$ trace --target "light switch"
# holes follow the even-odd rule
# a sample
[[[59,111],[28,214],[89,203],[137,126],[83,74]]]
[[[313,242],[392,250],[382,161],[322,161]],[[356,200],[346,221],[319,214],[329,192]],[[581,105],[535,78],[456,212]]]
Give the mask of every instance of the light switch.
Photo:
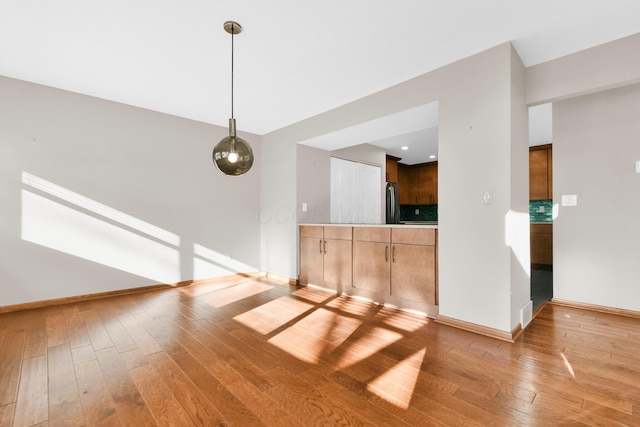
[[[303,202],[302,205],[302,212],[307,212],[308,207],[307,203]]]
[[[562,195],[562,206],[577,206],[577,195]]]
[[[484,205],[488,205],[493,203],[493,191],[491,190],[484,190],[482,194],[482,204]]]

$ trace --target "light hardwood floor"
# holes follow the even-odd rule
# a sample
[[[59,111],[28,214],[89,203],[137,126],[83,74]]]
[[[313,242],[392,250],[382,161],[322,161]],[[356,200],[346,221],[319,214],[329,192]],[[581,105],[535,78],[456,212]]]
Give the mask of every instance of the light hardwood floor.
[[[640,320],[547,304],[515,345],[459,330],[417,316],[308,288],[299,288],[267,279],[236,277],[186,287],[121,296],[0,315],[0,426],[15,426],[166,425],[177,426],[305,426],[370,425],[374,426],[473,425],[483,426],[640,425]]]

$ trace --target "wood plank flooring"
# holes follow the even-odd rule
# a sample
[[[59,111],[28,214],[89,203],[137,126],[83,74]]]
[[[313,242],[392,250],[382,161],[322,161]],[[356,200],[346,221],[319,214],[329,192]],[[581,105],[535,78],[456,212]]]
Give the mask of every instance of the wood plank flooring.
[[[0,426],[333,426],[419,426],[462,425],[479,426],[640,425],[640,320],[547,304],[515,345],[444,326],[428,319],[309,288],[291,286],[269,279],[238,276],[174,289],[148,292],[0,315]]]

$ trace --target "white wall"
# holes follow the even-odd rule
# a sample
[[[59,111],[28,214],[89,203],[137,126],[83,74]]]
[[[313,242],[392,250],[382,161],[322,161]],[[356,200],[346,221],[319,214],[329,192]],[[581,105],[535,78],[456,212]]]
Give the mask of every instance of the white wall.
[[[635,173],[635,162],[640,159],[640,85],[634,85],[554,103],[553,108],[553,196],[554,204],[560,204],[562,195],[577,195],[577,207],[559,206],[558,215],[554,222],[554,298],[631,310],[640,311],[640,290],[638,286],[640,274],[640,246],[637,241],[640,233],[640,174]]]
[[[296,176],[297,188],[297,217],[298,223],[328,223],[330,220],[330,152],[328,151],[304,145],[297,144]],[[307,212],[302,212],[302,203],[307,203]]]
[[[527,149],[526,132],[526,107],[521,95],[521,105],[513,105],[518,100],[511,93],[518,88],[511,83],[523,69],[514,67],[513,59],[514,51],[508,43],[446,67],[448,77],[443,80],[440,107],[438,219],[439,223],[439,268],[440,314],[449,317],[509,332],[517,325],[514,321],[522,303],[521,298],[529,294],[529,282],[525,267],[529,261],[528,254],[522,254],[522,262],[513,262],[512,237],[528,234],[528,222],[514,219],[528,214],[528,179],[520,176],[527,172],[528,158],[518,154]],[[482,194],[487,190],[493,192],[492,204],[482,204]],[[514,109],[519,109],[523,112],[514,120]]]
[[[534,105],[555,100],[559,100],[640,82],[640,56],[638,52],[640,48],[640,33],[627,37],[527,68],[526,73],[526,100],[528,105]]]
[[[519,296],[528,293],[528,280],[511,284],[511,248],[505,239],[507,224],[522,228],[520,224],[507,223],[507,214],[512,209],[523,210],[510,199],[512,170],[527,171],[527,159],[512,158],[510,150],[512,135],[518,135],[511,122],[512,112],[511,85],[512,47],[507,43],[304,121],[263,137],[264,152],[277,152],[281,160],[263,162],[263,174],[270,188],[278,188],[282,193],[263,193],[263,204],[289,203],[295,211],[296,184],[290,181],[297,175],[288,171],[289,167],[295,168],[295,143],[326,133],[431,102],[440,100],[439,215],[440,314],[508,332],[513,329],[511,312],[521,307],[512,308],[511,294],[515,287]],[[268,240],[274,243],[273,251],[288,261],[271,259],[262,267],[269,271],[276,267],[289,277],[295,277],[297,270],[297,230],[294,222],[263,226],[263,243]],[[494,204],[486,207],[480,204],[481,192],[486,189],[494,190]],[[528,228],[515,231],[528,234]],[[526,139],[513,142],[526,144]]]
[[[216,170],[211,157],[212,147],[228,133],[226,129],[12,79],[0,77],[0,207],[0,306],[16,304],[229,274],[236,271],[255,271],[259,269],[260,251],[259,191],[260,163],[256,163],[250,172],[241,177],[226,177]],[[261,153],[259,137],[240,133],[252,146],[258,159]]]
[[[263,136],[263,145],[262,155],[260,159],[261,170],[260,213],[261,235],[261,270],[289,278],[297,278],[298,260],[297,249],[297,202],[296,163],[297,155],[296,144],[286,132],[278,132]]]
[[[525,68],[516,52],[511,48],[511,141],[509,145],[510,157],[510,208],[505,226],[507,233],[505,240],[511,248],[511,327],[513,328],[521,322],[521,314],[524,328],[533,315],[530,287],[531,270],[530,265],[530,228],[529,205],[529,172],[528,167],[521,167],[528,164],[529,158],[529,111],[525,101]]]

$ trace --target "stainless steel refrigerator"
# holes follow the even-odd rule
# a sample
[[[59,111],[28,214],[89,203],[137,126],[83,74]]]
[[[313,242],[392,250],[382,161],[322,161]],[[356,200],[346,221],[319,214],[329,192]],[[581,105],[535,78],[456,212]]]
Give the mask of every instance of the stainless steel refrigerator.
[[[387,182],[385,191],[386,195],[386,224],[395,224],[400,222],[400,202],[399,185],[396,183]]]

